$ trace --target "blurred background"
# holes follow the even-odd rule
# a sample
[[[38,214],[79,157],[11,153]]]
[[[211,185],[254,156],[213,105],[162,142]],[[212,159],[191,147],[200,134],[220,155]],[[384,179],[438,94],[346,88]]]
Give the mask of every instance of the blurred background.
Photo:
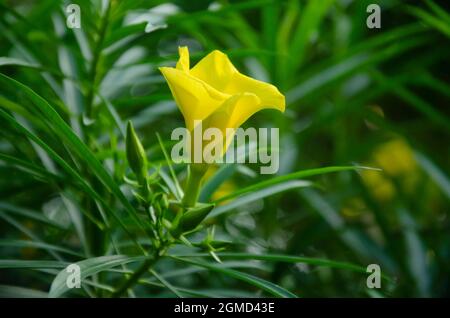
[[[326,258],[360,265],[379,264],[383,272],[395,279],[395,283],[383,285],[381,289],[367,289],[364,275],[347,271],[281,263],[269,266],[256,262],[249,270],[304,297],[450,297],[450,183],[449,179],[450,91],[450,14],[448,1],[305,0],[191,1],[108,1],[2,0],[0,4],[0,72],[20,81],[50,102],[71,125],[76,134],[80,134],[79,115],[88,122],[94,115],[101,124],[93,128],[94,140],[85,140],[107,164],[111,156],[123,156],[123,152],[112,153],[110,140],[114,140],[114,116],[133,122],[144,143],[150,162],[163,161],[156,134],[168,141],[174,128],[183,126],[183,119],[158,68],[163,65],[173,66],[178,57],[177,46],[189,46],[192,65],[215,48],[225,52],[242,73],[276,85],[287,98],[286,112],[264,111],[254,115],[247,125],[280,128],[280,175],[304,169],[355,164],[379,168],[383,171],[342,172],[311,178],[316,186],[305,189],[290,189],[230,210],[216,219],[216,230],[225,240],[241,243],[235,248],[256,252]],[[25,169],[16,169],[8,156],[21,156],[25,161],[36,162],[40,159],[28,143],[11,132],[3,121],[0,131],[0,258],[32,260],[47,258],[46,252],[26,245],[18,248],[12,242],[29,238],[32,231],[47,242],[63,242],[76,250],[79,242],[71,236],[75,227],[53,187],[29,174]],[[172,279],[174,283],[196,289],[234,288],[244,295],[259,296],[242,283],[213,273],[198,273]],[[0,284],[47,290],[52,277],[21,269],[0,269]],[[258,174],[258,168],[248,165],[235,168],[212,196],[218,198],[239,188],[267,178]],[[21,111],[22,93],[0,86],[0,108],[18,113],[23,120],[33,121],[33,116]],[[81,29],[71,29],[66,26],[66,6],[72,2],[81,7]],[[368,4],[377,3],[381,9],[381,28],[367,28]],[[60,231],[35,220],[22,208],[33,209],[66,229]],[[153,290],[151,296],[167,296],[167,291]],[[58,144],[49,133],[43,139]]]

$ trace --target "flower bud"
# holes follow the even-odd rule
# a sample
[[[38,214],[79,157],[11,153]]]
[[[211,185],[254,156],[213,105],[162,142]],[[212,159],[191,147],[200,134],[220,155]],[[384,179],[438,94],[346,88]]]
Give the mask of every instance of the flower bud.
[[[127,126],[126,143],[126,154],[129,165],[133,171],[136,175],[140,184],[143,184],[145,178],[147,173],[147,161],[144,149],[136,134],[131,121],[129,121]]]
[[[214,207],[214,204],[200,204],[195,207],[188,209],[181,217],[179,221],[171,231],[172,235],[179,236],[180,234],[188,232],[195,229],[206,217],[211,211]]]

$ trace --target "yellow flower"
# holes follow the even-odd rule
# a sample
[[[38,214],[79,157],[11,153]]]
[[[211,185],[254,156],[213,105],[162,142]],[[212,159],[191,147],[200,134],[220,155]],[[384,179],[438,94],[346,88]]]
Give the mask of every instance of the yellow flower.
[[[190,67],[188,47],[179,47],[179,53],[180,57],[175,68],[167,67],[159,68],[167,82],[177,104],[184,118],[186,127],[192,133],[197,126],[201,124],[202,133],[210,128],[220,129],[222,140],[213,140],[213,144],[219,146],[222,152],[214,156],[223,155],[230,143],[236,129],[257,112],[263,109],[270,108],[284,112],[285,106],[285,98],[275,86],[251,78],[240,73],[233,65],[225,54],[217,50],[210,53],[191,69]],[[210,165],[203,163],[190,164],[190,169],[182,203],[186,207],[191,207],[195,205],[202,179]],[[194,138],[191,138],[191,146],[198,147],[198,145],[194,145]]]
[[[383,172],[377,171],[373,171],[367,170],[361,174],[363,181],[366,185],[374,197],[383,202],[390,201],[394,196],[396,192],[395,186],[391,181]]]
[[[401,177],[410,174],[416,170],[416,163],[413,152],[411,148],[405,140],[397,138],[391,141],[384,144],[375,151],[374,157],[377,164],[389,175],[393,177]]]
[[[373,160],[367,165],[379,167],[384,171],[380,172],[367,170],[362,173],[362,178],[374,196],[381,201],[388,201],[393,199],[396,193],[396,188],[392,180],[397,179],[399,185],[403,187],[406,192],[412,191],[417,183],[417,166],[412,150],[406,141],[400,138],[395,138],[390,141],[383,144],[376,148],[373,154]]]
[[[275,86],[254,79],[239,73],[225,54],[217,50],[210,53],[191,69],[190,67],[188,47],[179,47],[179,53],[180,57],[175,68],[167,67],[159,68],[166,80],[177,104],[184,117],[186,126],[189,131],[194,131],[194,120],[201,120],[203,130],[212,127],[219,128],[225,136],[226,128],[238,128],[255,113],[266,108],[273,108],[283,112],[285,108],[285,99]]]

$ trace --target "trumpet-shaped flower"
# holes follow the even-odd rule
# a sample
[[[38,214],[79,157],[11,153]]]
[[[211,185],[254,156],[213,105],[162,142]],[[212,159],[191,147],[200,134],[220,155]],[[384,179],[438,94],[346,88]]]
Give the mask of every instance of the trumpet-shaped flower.
[[[262,109],[271,108],[279,110],[283,112],[285,108],[285,99],[275,86],[254,79],[239,73],[225,54],[217,50],[210,53],[191,69],[190,65],[188,47],[179,47],[180,56],[175,68],[167,67],[159,68],[166,80],[177,104],[184,117],[186,126],[190,133],[200,130],[206,131],[210,128],[215,128],[221,131],[222,140],[214,140],[208,144],[213,144],[215,149],[219,149],[220,153],[215,153],[215,156],[222,156],[226,151],[234,135],[234,131],[254,114]],[[209,168],[208,163],[197,163],[191,164],[182,204],[186,207],[195,206],[203,176]],[[191,146],[198,149],[197,140],[191,139]],[[230,129],[233,133],[230,137]]]
[[[175,68],[167,67],[159,68],[166,80],[177,104],[184,117],[186,126],[189,131],[193,131],[196,124],[200,121],[204,130],[211,127],[218,128],[225,137],[227,128],[236,129],[257,112],[263,109],[272,108],[283,112],[285,108],[285,99],[275,86],[249,77],[239,73],[225,54],[217,50],[213,51],[205,57],[192,68],[190,69],[189,52],[187,47],[179,47],[179,53],[180,57]],[[226,151],[227,144],[224,148]]]

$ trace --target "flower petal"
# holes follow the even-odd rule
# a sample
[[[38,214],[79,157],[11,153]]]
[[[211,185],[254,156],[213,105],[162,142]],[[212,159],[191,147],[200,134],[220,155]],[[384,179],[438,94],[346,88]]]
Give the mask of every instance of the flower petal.
[[[228,143],[224,145],[223,153],[225,153],[234,134],[234,130],[240,126],[250,117],[257,112],[265,107],[261,105],[261,100],[255,94],[249,93],[244,93],[242,94],[237,94],[232,96],[228,99],[214,112],[203,121],[202,125],[204,130],[210,127],[214,127],[220,129],[224,138],[225,138]],[[226,128],[232,128],[233,131],[232,135]]]
[[[227,55],[217,50],[209,54],[194,66],[190,71],[191,75],[207,83],[211,86],[220,91],[227,94],[233,95],[245,93],[251,93],[257,95],[261,101],[262,106],[266,108],[274,108],[281,111],[285,111],[285,97],[280,93],[276,87],[268,83],[256,80],[240,73],[234,66],[229,59]]]
[[[230,83],[225,92],[229,94],[233,94],[242,91],[252,93],[256,95],[260,98],[263,108],[273,108],[278,110],[284,113],[285,107],[285,98],[274,85],[260,81],[254,79],[240,73],[236,73]]]
[[[262,104],[260,98],[256,95],[252,93],[243,93],[234,95],[228,99],[210,116],[211,120],[210,124],[214,127],[225,128],[232,128],[234,129],[240,126],[254,114],[259,111],[265,108]],[[221,118],[221,121],[218,119]]]
[[[188,48],[187,46],[183,46],[185,47],[180,47],[178,48],[179,54],[179,59],[176,65],[176,69],[183,71],[189,71],[190,65],[190,58]]]
[[[191,131],[194,127],[194,120],[202,120],[209,116],[213,112],[224,103],[223,102],[229,98],[229,95],[221,93],[207,84],[183,71],[174,68],[166,67],[159,68],[166,80],[177,104],[185,119],[186,127]]]
[[[224,92],[235,74],[238,72],[225,54],[217,50],[214,50],[196,64],[191,70],[191,75],[198,78],[207,83],[218,90]]]

